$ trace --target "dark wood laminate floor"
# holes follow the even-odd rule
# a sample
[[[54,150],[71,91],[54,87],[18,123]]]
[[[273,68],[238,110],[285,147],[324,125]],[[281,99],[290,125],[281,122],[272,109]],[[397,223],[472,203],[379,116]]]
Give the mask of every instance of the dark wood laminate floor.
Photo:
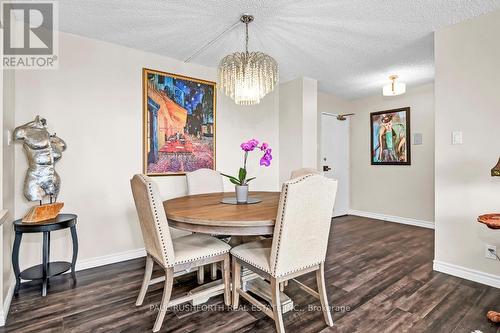
[[[287,332],[468,332],[479,330],[485,333],[500,331],[498,326],[489,323],[485,318],[486,309],[500,308],[500,290],[432,271],[434,234],[432,230],[351,216],[334,219],[325,272],[330,305],[334,307],[334,327],[326,328],[317,301],[290,282],[287,292],[297,304],[296,309],[284,316]],[[30,282],[23,285],[19,296],[13,298],[6,326],[1,332],[150,332],[157,313],[149,308],[159,304],[162,290],[161,284],[151,287],[143,306],[136,308],[134,304],[142,279],[144,258],[78,272],[78,285],[73,289],[70,277],[63,276],[52,279],[47,298],[41,298],[39,286]],[[274,323],[261,312],[245,310],[232,311],[224,307],[222,297],[211,298],[205,309],[182,308],[167,313],[161,332],[274,332]],[[179,279],[174,286],[174,297],[197,285],[195,275],[189,275]],[[308,274],[299,280],[315,288],[314,274]],[[248,302],[242,301],[243,305],[249,306]]]

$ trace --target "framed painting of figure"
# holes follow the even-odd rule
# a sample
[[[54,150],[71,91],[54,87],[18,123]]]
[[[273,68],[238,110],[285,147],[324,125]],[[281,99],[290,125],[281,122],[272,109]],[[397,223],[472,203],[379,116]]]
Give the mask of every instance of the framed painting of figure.
[[[370,151],[371,165],[411,165],[410,125],[410,107],[403,108],[370,113],[371,144]]]
[[[215,169],[216,115],[216,83],[212,82],[149,69],[143,69],[143,149],[144,173],[151,176],[170,175],[181,175],[202,168]]]

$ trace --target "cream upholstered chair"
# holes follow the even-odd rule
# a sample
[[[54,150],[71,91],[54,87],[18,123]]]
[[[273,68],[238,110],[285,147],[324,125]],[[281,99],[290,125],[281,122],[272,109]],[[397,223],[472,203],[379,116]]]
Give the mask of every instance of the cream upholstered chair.
[[[187,185],[188,191],[188,195],[195,195],[200,194],[213,193],[224,192],[223,184],[223,180],[221,174],[214,170],[203,168],[192,172],[186,173]],[[198,275],[197,279],[199,284],[204,284],[204,268],[200,267],[198,270]],[[217,264],[215,263],[211,265],[211,276],[212,280],[215,280],[217,276]]]
[[[220,173],[214,170],[202,168],[192,172],[186,173],[188,192],[189,195],[223,192],[224,191],[223,184],[223,179]]]
[[[290,179],[292,179],[296,178],[309,174],[314,174],[321,175],[321,173],[319,170],[311,168],[302,168],[300,169],[294,170],[291,172],[291,176]]]
[[[216,262],[223,262],[224,298],[226,305],[230,305],[230,283],[229,270],[230,260],[229,251],[231,246],[216,238],[202,234],[192,234],[174,239],[171,238],[170,232],[164,208],[156,185],[149,177],[142,175],[135,175],[131,180],[131,185],[147,255],[143,283],[135,306],[142,305],[148,286],[164,280],[164,288],[160,308],[152,332],[157,332],[161,327],[167,308],[183,303],[203,294],[214,292],[217,288],[212,287],[200,292],[170,300],[174,277],[195,268]],[[151,279],[154,261],[166,272],[164,278]]]
[[[290,179],[293,179],[304,176],[308,174],[315,174],[319,175],[323,174],[318,170],[313,168],[302,168],[294,170],[291,173]],[[280,284],[280,290],[283,291],[288,284],[288,281],[284,281],[284,282]]]
[[[231,251],[233,262],[233,307],[238,307],[240,295],[255,305],[267,315],[275,320],[277,332],[284,332],[279,284],[283,282],[304,274],[315,271],[318,288],[317,292],[295,280],[301,288],[321,301],[325,321],[329,327],[333,325],[331,314],[328,307],[324,276],[324,266],[331,222],[331,214],[334,205],[337,188],[337,181],[318,175],[308,175],[290,180],[283,184],[273,238],[247,243],[234,247]],[[241,269],[242,265],[269,280],[271,285],[272,306],[271,310],[241,289]]]

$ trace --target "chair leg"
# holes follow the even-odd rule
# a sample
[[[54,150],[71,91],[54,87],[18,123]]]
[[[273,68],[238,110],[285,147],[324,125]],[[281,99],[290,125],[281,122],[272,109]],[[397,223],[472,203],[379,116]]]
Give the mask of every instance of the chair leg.
[[[283,292],[284,292],[285,289],[288,285],[289,280],[287,280],[280,283],[280,291]]]
[[[272,307],[277,333],[283,333],[285,332],[282,314],[282,310],[280,298],[280,285],[275,278],[271,278],[271,285]]]
[[[169,303],[172,290],[173,282],[174,272],[173,268],[165,268],[165,280],[163,293],[159,311],[153,328],[153,332],[158,332],[162,325],[167,309]]]
[[[216,280],[217,278],[217,263],[212,263],[211,266],[211,278],[212,280]]]
[[[199,266],[201,267],[198,267],[197,277],[197,281],[200,285],[204,283],[204,266]]]
[[[227,254],[224,259],[222,267],[222,272],[224,287],[224,301],[226,306],[230,306],[231,304],[231,292],[230,283],[231,285],[230,276],[230,258],[229,254]]]
[[[238,308],[239,304],[239,294],[237,291],[241,286],[241,267],[238,261],[234,258],[233,257],[232,264],[233,268],[232,277],[232,288],[233,286],[232,295],[233,299],[232,304],[233,308]]]
[[[320,267],[316,272],[316,276],[318,288],[318,292],[320,297],[320,300],[325,321],[328,326],[333,326],[333,322],[329,307],[326,291],[325,283],[324,270],[324,263],[320,263]]]
[[[136,302],[136,306],[141,306],[143,302],[151,279],[153,268],[153,260],[149,254],[147,254],[146,258],[146,262],[143,280],[142,284],[141,289]]]

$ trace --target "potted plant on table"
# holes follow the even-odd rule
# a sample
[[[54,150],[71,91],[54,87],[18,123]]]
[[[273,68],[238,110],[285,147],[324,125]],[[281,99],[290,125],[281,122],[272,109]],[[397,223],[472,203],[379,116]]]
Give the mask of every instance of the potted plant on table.
[[[260,160],[260,165],[266,167],[270,166],[272,158],[272,150],[267,143],[263,143],[259,145],[259,141],[255,139],[250,140],[239,145],[244,152],[244,160],[243,167],[240,168],[237,177],[232,176],[222,173],[221,174],[229,179],[231,183],[235,184],[236,198],[237,203],[246,203],[248,200],[248,183],[256,178],[256,177],[247,178],[247,160],[249,153],[257,149],[264,153]]]

